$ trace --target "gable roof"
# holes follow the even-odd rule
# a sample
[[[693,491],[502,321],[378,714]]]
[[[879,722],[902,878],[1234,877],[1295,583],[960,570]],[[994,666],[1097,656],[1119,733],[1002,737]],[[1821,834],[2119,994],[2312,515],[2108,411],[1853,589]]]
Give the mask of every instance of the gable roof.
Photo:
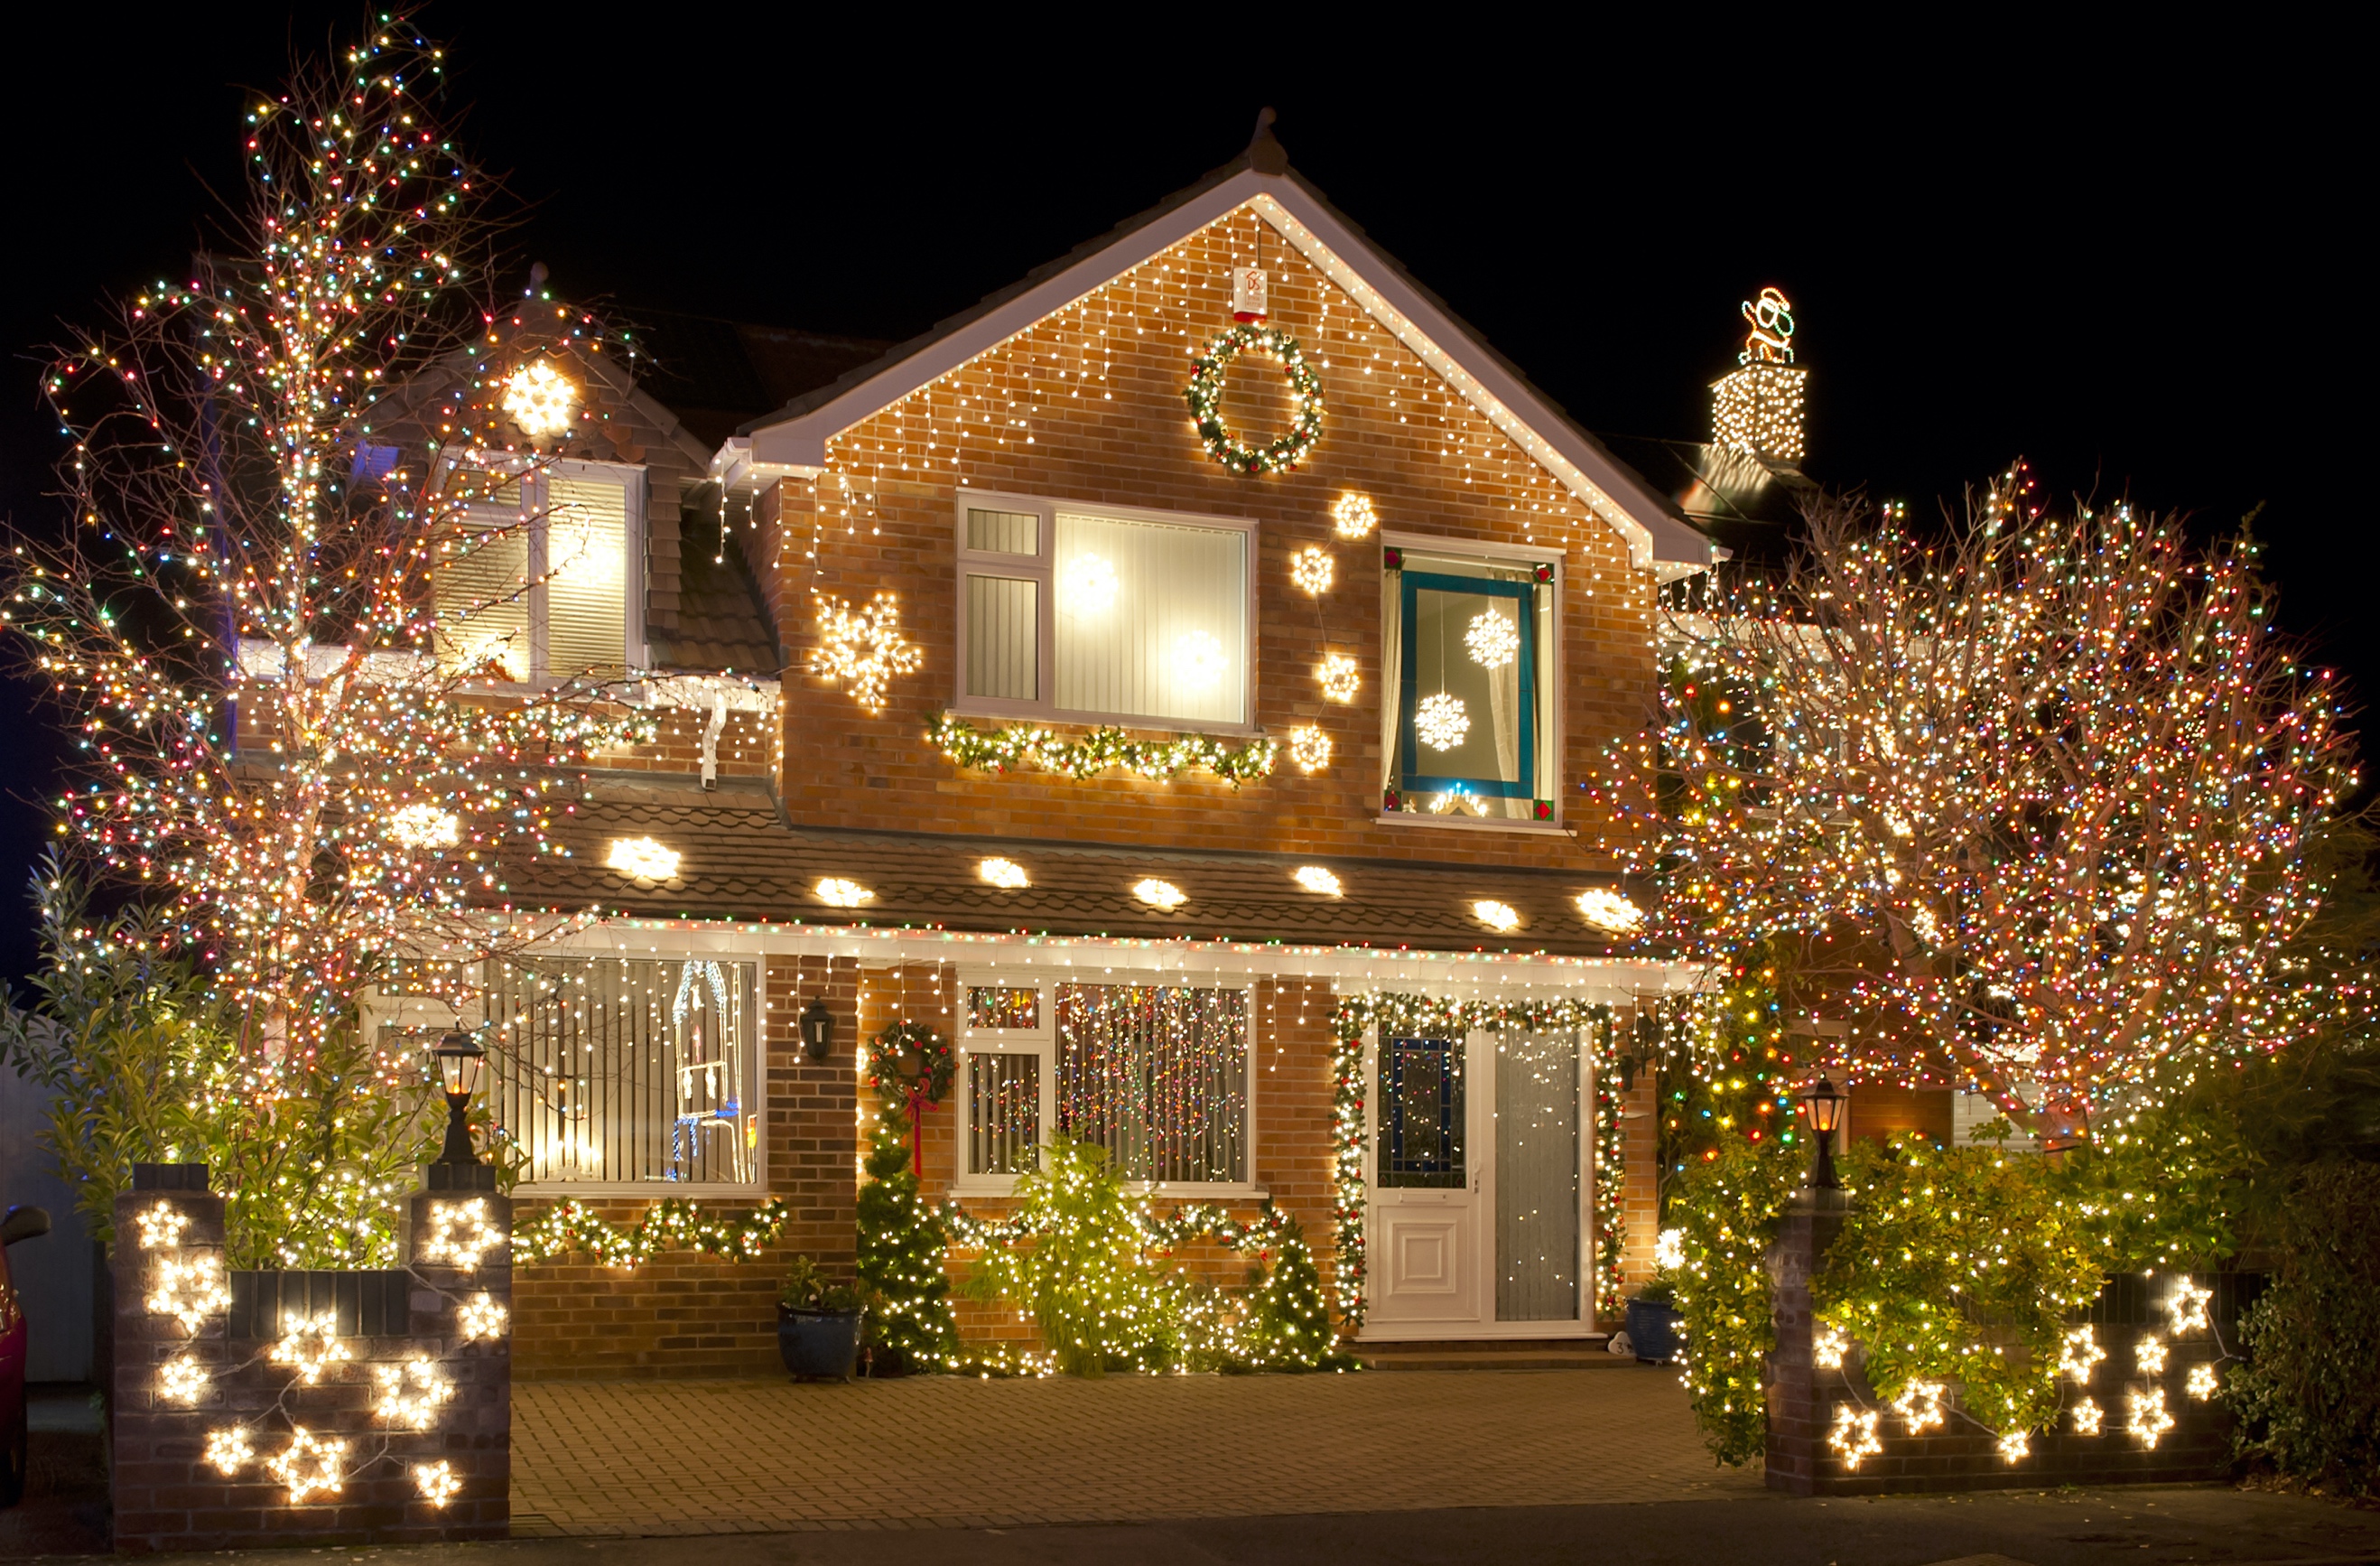
[[[1632,564],[1682,572],[1710,565],[1713,547],[1663,494],[1580,425],[1287,164],[1267,111],[1247,151],[1207,177],[920,335],[743,428],[713,458],[712,476],[732,481],[738,471],[814,471],[824,467],[828,441],[1245,205],[1253,211],[1501,431],[1529,454],[1629,543]]]

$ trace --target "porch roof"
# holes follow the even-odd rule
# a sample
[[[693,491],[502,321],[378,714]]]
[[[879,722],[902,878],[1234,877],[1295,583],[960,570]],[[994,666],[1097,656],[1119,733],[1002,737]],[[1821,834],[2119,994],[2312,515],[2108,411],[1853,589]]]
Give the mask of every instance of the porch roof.
[[[571,857],[541,858],[511,880],[516,904],[601,910],[636,917],[1112,937],[1602,957],[1614,942],[1582,920],[1572,900],[1589,887],[1619,887],[1621,878],[1556,869],[1274,854],[1197,848],[1145,848],[1045,840],[792,827],[763,787],[727,780],[713,791],[629,774],[596,774],[585,800],[554,832]],[[664,882],[636,881],[605,865],[613,840],[649,836],[681,856],[676,877]],[[874,895],[856,910],[828,905],[815,890],[826,877],[854,880]],[[979,861],[996,856],[1023,866],[1032,884],[1005,891],[980,879]],[[1132,888],[1147,877],[1178,886],[1186,900],[1171,913],[1137,900]],[[1472,913],[1480,899],[1509,904],[1522,922],[1511,934],[1498,934]],[[1339,877],[1342,896],[1305,892],[1293,873],[1311,864]]]

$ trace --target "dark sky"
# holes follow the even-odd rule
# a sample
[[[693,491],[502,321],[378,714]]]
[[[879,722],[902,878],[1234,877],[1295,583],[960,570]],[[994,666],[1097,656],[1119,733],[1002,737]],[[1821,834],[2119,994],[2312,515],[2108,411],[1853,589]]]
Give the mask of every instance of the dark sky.
[[[1560,24],[1522,10],[1337,13],[1320,29],[1236,7],[1135,7],[1054,18],[1002,7],[996,30],[957,34],[936,7],[725,7],[686,3],[626,9],[433,5],[425,26],[449,42],[471,151],[530,204],[518,247],[566,293],[820,330],[905,337],[1151,203],[1236,153],[1265,103],[1296,166],[1591,429],[1694,438],[1706,432],[1706,383],[1732,361],[1739,300],[1772,282],[1793,297],[1813,383],[1812,473],[1928,506],[2023,453],[2054,491],[2119,494],[2224,525],[2261,500],[2286,623],[2366,691],[2380,684],[2366,628],[2375,558],[2366,497],[2339,486],[2370,458],[2369,397],[2346,379],[2366,361],[2348,237],[2374,186],[2348,25],[2260,12],[2222,36],[2142,30],[2107,43],[1998,12],[1966,36],[1864,26],[1832,34],[1788,11],[1755,22],[1696,7],[1670,29],[1624,28],[1590,8]],[[85,5],[15,18],[0,88],[7,161],[0,346],[29,351],[103,295],[182,268],[215,188],[237,188],[241,97],[362,14],[352,6],[176,10]],[[59,742],[16,686],[0,708],[0,975],[30,962],[15,892],[48,824],[39,806]],[[0,359],[0,508],[25,528],[52,525],[44,490],[56,443],[36,408],[32,359]]]

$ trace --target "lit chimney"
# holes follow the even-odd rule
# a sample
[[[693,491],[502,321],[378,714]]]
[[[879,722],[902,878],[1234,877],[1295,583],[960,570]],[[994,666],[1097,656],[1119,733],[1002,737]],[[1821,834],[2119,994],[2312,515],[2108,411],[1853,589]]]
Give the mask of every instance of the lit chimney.
[[[1736,370],[1712,383],[1714,443],[1724,449],[1798,466],[1804,454],[1804,410],[1807,370],[1796,364],[1791,340],[1795,328],[1791,303],[1776,287],[1763,287],[1757,300],[1744,302],[1741,308],[1751,327]]]

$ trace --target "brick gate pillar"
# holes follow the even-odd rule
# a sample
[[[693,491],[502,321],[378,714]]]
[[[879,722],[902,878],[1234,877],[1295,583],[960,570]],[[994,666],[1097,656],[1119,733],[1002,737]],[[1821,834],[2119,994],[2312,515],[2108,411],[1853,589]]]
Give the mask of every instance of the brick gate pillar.
[[[1840,1371],[1821,1368],[1815,1364],[1811,1281],[1840,1230],[1849,1208],[1848,1194],[1839,1190],[1821,1190],[1805,1185],[1792,1196],[1767,1257],[1770,1278],[1775,1346],[1770,1357],[1766,1474],[1767,1487],[1800,1496],[1812,1495],[1817,1484]]]

